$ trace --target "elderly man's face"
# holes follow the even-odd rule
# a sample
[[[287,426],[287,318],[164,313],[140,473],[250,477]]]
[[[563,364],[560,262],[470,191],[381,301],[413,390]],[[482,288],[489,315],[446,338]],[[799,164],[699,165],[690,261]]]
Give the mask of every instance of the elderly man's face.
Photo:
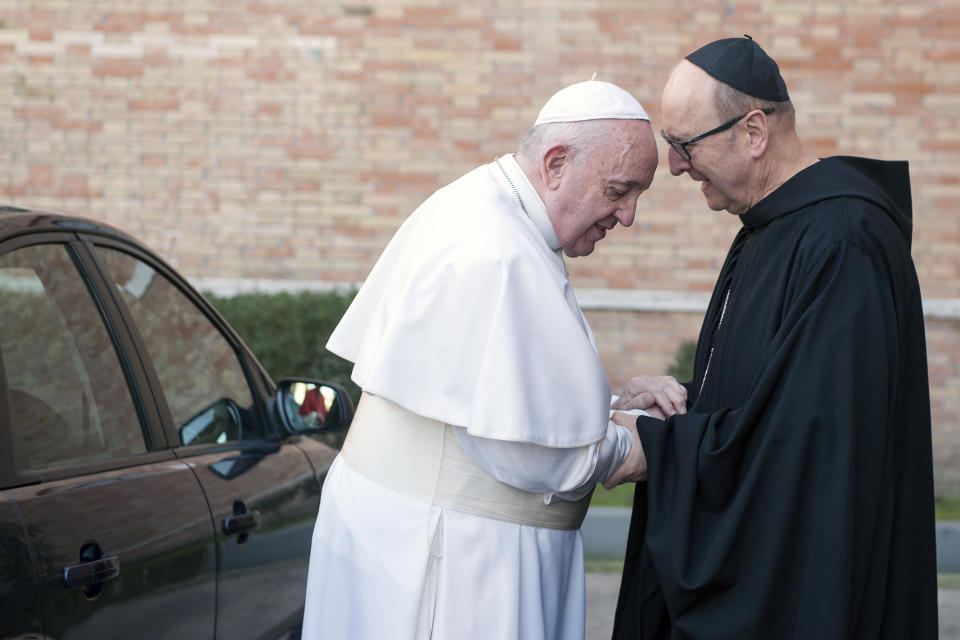
[[[554,202],[548,207],[553,225],[565,254],[571,258],[591,254],[597,244],[618,222],[629,227],[634,221],[638,197],[651,185],[658,160],[656,146],[649,122],[641,120],[613,120],[607,138],[588,158],[579,160],[568,158],[564,170],[564,176]]]
[[[751,205],[749,191],[749,170],[735,143],[739,123],[731,128],[696,142],[688,147],[689,159],[684,158],[672,148],[668,148],[668,158],[671,174],[678,176],[685,172],[694,180],[700,183],[700,189],[711,209],[717,211],[726,210],[734,214],[743,214]],[[675,140],[685,140],[721,125],[722,117],[717,114],[712,102],[712,92],[716,81],[698,67],[684,60],[672,73],[662,94],[661,107],[664,134]]]

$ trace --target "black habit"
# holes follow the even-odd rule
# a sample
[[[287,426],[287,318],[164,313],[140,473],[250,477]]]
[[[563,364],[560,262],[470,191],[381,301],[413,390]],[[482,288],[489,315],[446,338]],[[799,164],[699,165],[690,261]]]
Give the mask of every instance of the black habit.
[[[911,208],[907,163],[834,156],[806,168],[741,216],[742,224],[719,276],[699,338],[693,379],[688,385],[688,413],[662,421],[640,416],[637,425],[649,464],[648,480],[637,486],[614,632],[614,639],[745,639],[936,638],[938,632],[930,409],[921,296],[910,252]]]

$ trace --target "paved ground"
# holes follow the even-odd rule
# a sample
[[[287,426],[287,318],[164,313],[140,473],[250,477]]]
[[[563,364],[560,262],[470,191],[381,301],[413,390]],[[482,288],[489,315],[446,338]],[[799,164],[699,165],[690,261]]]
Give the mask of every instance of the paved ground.
[[[586,606],[587,610],[586,631],[586,640],[609,640],[612,629],[612,624],[621,574],[614,572],[587,572],[586,577]],[[960,590],[942,589],[938,593],[939,609],[940,640],[960,640]]]
[[[586,577],[586,640],[610,640],[621,574],[612,572],[587,572]]]
[[[960,639],[960,590],[946,589],[942,589],[938,591],[939,613],[939,628],[940,632],[939,637],[942,640],[956,640]]]

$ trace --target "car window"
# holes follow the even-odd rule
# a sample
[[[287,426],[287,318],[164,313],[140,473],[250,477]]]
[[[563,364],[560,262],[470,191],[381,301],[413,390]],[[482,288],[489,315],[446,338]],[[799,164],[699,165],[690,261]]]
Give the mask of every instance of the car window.
[[[199,308],[167,278],[142,260],[115,249],[99,246],[96,251],[131,313],[154,366],[182,444],[203,444],[262,438],[266,434],[253,404],[253,397],[237,354],[225,337]]]
[[[91,296],[64,244],[47,244],[22,247],[0,257],[0,350],[9,387],[17,467],[29,469],[38,469],[145,452],[146,441],[117,353]]]

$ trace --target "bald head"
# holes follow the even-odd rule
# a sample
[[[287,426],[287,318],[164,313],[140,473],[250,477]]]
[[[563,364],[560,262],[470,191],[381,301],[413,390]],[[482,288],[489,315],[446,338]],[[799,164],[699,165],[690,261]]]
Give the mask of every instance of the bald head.
[[[695,116],[702,117],[703,115],[720,117],[713,108],[713,101],[709,98],[716,92],[719,82],[700,68],[684,59],[673,68],[661,96],[661,111],[676,123],[688,122]],[[669,123],[665,119],[663,128],[669,132],[684,133],[673,127],[668,127]],[[686,137],[692,137],[692,133]]]
[[[663,134],[672,145],[668,155],[672,175],[687,174],[698,183],[709,207],[714,210],[742,214],[795,173],[816,160],[805,152],[795,130],[793,107],[789,100],[771,101],[750,96],[718,80],[690,61],[684,59],[673,70],[665,86],[661,99]]]
[[[684,104],[694,107],[712,107],[715,118],[719,121],[725,121],[754,109],[769,110],[771,115],[776,115],[774,124],[778,126],[785,125],[789,130],[794,127],[795,121],[793,104],[790,100],[774,101],[756,98],[717,80],[701,68],[685,59],[674,68],[669,77],[662,96],[662,103],[669,98],[673,102],[671,107],[678,107]]]

